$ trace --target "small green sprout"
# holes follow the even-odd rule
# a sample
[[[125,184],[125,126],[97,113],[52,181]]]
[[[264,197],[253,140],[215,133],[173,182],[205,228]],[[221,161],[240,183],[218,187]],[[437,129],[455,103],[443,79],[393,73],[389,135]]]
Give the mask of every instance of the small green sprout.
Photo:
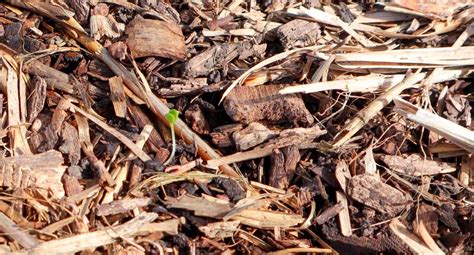
[[[169,124],[170,130],[171,128],[172,144],[172,150],[170,155],[163,165],[165,165],[165,166],[172,162],[174,158],[176,149],[176,141],[175,134],[174,125],[178,119],[179,113],[176,109],[171,109],[165,116]]]

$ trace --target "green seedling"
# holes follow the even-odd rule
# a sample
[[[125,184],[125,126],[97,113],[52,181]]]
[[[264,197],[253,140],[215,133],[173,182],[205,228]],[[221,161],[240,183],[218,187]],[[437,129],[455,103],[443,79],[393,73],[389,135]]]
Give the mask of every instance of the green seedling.
[[[178,119],[179,113],[176,109],[171,109],[165,116],[169,124],[170,130],[171,128],[172,144],[172,150],[170,155],[163,165],[165,165],[165,166],[172,162],[174,158],[176,149],[176,142],[174,125]]]

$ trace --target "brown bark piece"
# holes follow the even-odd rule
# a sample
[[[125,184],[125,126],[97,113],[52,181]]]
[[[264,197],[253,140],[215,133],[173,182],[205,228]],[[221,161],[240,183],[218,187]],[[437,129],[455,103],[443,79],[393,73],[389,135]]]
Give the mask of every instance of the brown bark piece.
[[[242,129],[244,125],[240,124],[227,124],[229,125],[224,125],[216,128],[215,127],[214,132],[211,133],[212,142],[218,146],[219,147],[229,147],[234,145],[233,139],[231,138],[233,133],[238,131]]]
[[[378,178],[371,175],[364,174],[362,175],[357,175],[349,180],[347,190],[349,196],[353,199],[382,213],[386,213],[391,216],[393,216],[400,212],[410,201],[402,192],[383,182]]]
[[[285,156],[285,169],[287,173],[289,173],[293,174],[296,169],[297,165],[301,158],[298,147],[295,145],[291,145],[286,147],[282,148],[283,153]]]
[[[5,186],[12,189],[31,187],[35,187],[41,190],[51,191],[54,197],[60,198],[64,196],[64,190],[61,178],[67,167],[63,166],[63,159],[61,153],[57,151],[53,150],[34,155],[24,155],[4,158],[0,158],[0,186]]]
[[[286,189],[289,185],[288,175],[287,174],[284,167],[285,160],[284,155],[279,149],[275,149],[270,156],[271,166],[270,164],[269,175],[269,185],[278,188],[282,189]]]
[[[76,177],[71,176],[67,174],[64,174],[62,179],[63,185],[64,183],[64,188],[66,196],[72,196],[79,193],[83,190],[83,186],[81,185],[80,184]]]
[[[89,0],[68,0],[67,2],[74,12],[75,13],[75,17],[80,24],[82,25],[86,24],[89,16],[90,7],[88,1]]]
[[[44,152],[53,149],[56,145],[59,139],[59,135],[64,121],[68,114],[66,111],[69,106],[69,102],[63,99],[59,102],[54,111],[50,121],[46,124],[45,122],[43,126],[38,132],[32,134],[32,138],[34,146],[38,152]]]
[[[300,160],[300,156],[298,148],[294,145],[293,145],[280,149],[275,149],[270,157],[271,163],[269,173],[269,185],[278,188],[283,189],[287,189],[289,185],[290,180],[294,174],[297,164]]]
[[[210,135],[213,143],[218,147],[220,148],[229,147],[234,145],[232,138],[231,140],[231,135],[230,133],[220,132],[212,132]]]
[[[4,35],[0,38],[0,42],[5,44],[9,47],[17,52],[26,53],[34,52],[39,50],[43,50],[47,48],[45,44],[41,41],[24,35],[23,36],[25,29],[22,27],[27,25],[22,22],[14,22],[4,26]]]
[[[74,165],[78,164],[81,157],[81,149],[78,132],[75,127],[70,124],[66,122],[63,127],[61,133],[61,137],[63,142],[59,148],[59,150],[63,153],[68,155],[69,163],[69,164]]]
[[[334,217],[341,211],[345,208],[344,207],[341,202],[336,204],[324,210],[321,214],[316,217],[315,222],[320,225],[324,224],[325,223],[329,220]]]
[[[181,29],[178,25],[157,20],[144,19],[140,16],[138,16],[130,22],[126,29],[126,33],[128,37],[126,42],[132,53],[132,56],[136,58],[151,56],[166,57],[174,59],[184,59],[186,56],[186,48],[183,35]]]
[[[306,108],[303,101],[300,96],[294,94],[286,95],[281,95],[277,93],[284,86],[276,85],[266,85],[254,87],[237,87],[231,91],[224,101],[224,107],[228,115],[235,121],[248,124],[249,123],[263,120],[275,123],[290,122],[297,125],[307,126],[313,123],[313,118],[311,114]]]
[[[433,175],[443,173],[447,173],[456,171],[456,168],[451,166],[447,163],[434,161],[435,160],[423,159],[419,154],[410,154],[412,155],[402,157],[393,155],[383,155],[380,157],[383,162],[388,165],[389,168],[397,172],[412,176]]]
[[[37,60],[33,60],[26,65],[23,69],[26,72],[32,75],[36,75],[44,79],[49,88],[62,91],[73,95],[76,91],[71,80],[69,75],[63,72],[57,70],[44,64]],[[104,91],[88,83],[84,83],[84,85],[87,84],[87,91],[90,96],[96,98],[100,98],[106,95]]]
[[[190,124],[192,129],[197,133],[202,135],[211,133],[210,132],[210,127],[206,117],[200,106],[196,104],[192,104],[185,112],[185,116],[186,122]]]
[[[297,47],[304,47],[314,45],[316,41],[320,35],[320,26],[316,23],[303,20],[299,19],[295,19],[285,24],[280,26],[277,30],[277,34],[281,42],[285,49],[289,49]]]
[[[242,151],[246,150],[262,143],[270,139],[275,136],[275,133],[267,128],[267,127],[257,122],[252,122],[245,128],[239,131],[234,132],[232,136],[237,149],[237,150]]]
[[[125,60],[127,55],[127,46],[124,42],[120,41],[116,42],[107,47],[107,48],[112,56],[117,59],[120,60]]]
[[[110,96],[112,102],[114,107],[115,115],[118,117],[124,118],[126,116],[127,106],[127,99],[124,88],[124,85],[121,77],[116,76],[109,79],[109,84],[111,93]]]
[[[93,59],[95,60],[90,61],[88,65],[88,74],[94,77],[98,78],[102,80],[109,80],[107,79],[114,76],[114,74],[109,68],[109,67],[99,60]]]
[[[28,122],[33,122],[33,121],[43,109],[45,104],[46,96],[46,81],[42,78],[38,76],[34,76],[32,80],[30,82],[30,87],[33,88],[33,89],[28,99],[27,104],[28,118]]]
[[[131,167],[129,179],[129,185],[128,183],[129,190],[133,189],[139,182],[142,175],[142,168],[139,166],[135,164],[134,163]]]

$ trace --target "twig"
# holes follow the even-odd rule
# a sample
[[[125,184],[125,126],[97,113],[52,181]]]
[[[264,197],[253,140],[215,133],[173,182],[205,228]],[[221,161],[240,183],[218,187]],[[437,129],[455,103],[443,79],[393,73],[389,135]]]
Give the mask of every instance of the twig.
[[[27,249],[30,249],[34,247],[39,244],[39,241],[34,237],[30,235],[26,232],[25,231],[20,229],[17,225],[6,216],[2,213],[0,213],[0,231],[7,234],[10,237],[14,240],[18,242],[21,246]]]

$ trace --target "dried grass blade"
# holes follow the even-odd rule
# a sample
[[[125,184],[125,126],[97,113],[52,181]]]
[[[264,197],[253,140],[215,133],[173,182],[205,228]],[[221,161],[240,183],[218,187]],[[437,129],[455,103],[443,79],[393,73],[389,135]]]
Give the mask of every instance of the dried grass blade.
[[[394,98],[395,106],[395,111],[408,119],[417,123],[425,127],[431,131],[436,133],[444,137],[460,147],[471,153],[474,153],[474,132],[457,124],[439,116],[422,109],[400,98]]]

